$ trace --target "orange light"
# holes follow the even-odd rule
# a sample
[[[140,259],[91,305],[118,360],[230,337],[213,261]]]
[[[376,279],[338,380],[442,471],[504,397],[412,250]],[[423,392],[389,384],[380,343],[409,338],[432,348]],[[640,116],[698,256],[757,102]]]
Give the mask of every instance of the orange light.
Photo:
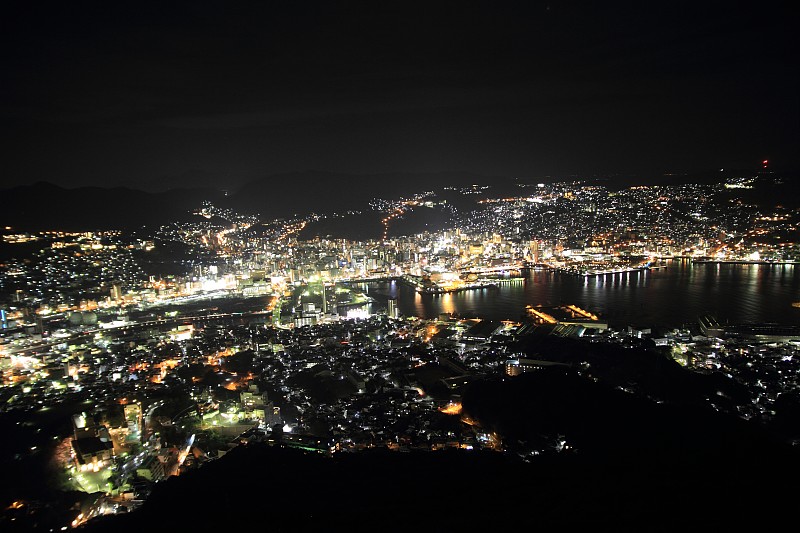
[[[462,407],[461,403],[455,402],[451,402],[445,406],[438,409],[442,413],[450,415],[459,415],[462,411]]]

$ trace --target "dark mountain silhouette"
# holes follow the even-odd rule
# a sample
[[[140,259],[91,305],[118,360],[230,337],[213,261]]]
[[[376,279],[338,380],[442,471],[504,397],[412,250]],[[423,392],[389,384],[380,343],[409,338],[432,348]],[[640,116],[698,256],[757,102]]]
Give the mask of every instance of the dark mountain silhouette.
[[[87,187],[67,189],[45,182],[40,182],[33,185],[17,187],[0,191],[3,199],[3,208],[0,212],[0,225],[12,227],[16,230],[57,230],[76,231],[110,229],[135,229],[146,225],[161,224],[188,216],[188,211],[198,208],[203,200],[219,200],[223,196],[221,192],[210,189],[176,189],[161,193],[149,193],[138,190],[118,187],[114,188]]]
[[[165,179],[163,183],[148,183],[146,188],[162,192],[153,192],[121,187],[108,188],[98,187],[65,188],[45,182],[2,190],[3,209],[0,213],[0,225],[12,227],[17,230],[68,230],[131,229],[183,219],[205,200],[243,213],[258,214],[266,220],[304,216],[312,212],[327,214],[357,210],[371,220],[382,216],[370,210],[369,203],[373,198],[388,199],[408,198],[425,191],[437,192],[436,201],[444,200],[462,212],[474,209],[476,201],[486,197],[518,196],[529,193],[530,189],[519,185],[532,185],[539,181],[562,181],[543,178],[520,178],[485,176],[464,172],[367,174],[361,175],[311,171],[269,175],[236,187],[244,178],[229,179],[200,171]],[[797,207],[799,182],[788,177],[781,180],[761,177],[754,189],[727,191],[731,195],[770,208],[780,202],[787,208]],[[440,209],[409,213],[391,232],[395,235],[442,228],[446,222],[448,213]],[[374,230],[360,231],[364,221],[354,220],[328,220],[308,229],[308,234],[353,234],[358,237],[373,237]],[[464,195],[444,187],[464,188],[472,185],[490,186],[474,194]],[[608,180],[590,178],[587,182],[610,185]],[[184,187],[163,190],[176,184]]]
[[[273,175],[248,183],[228,198],[229,205],[251,212],[256,212],[270,219],[302,215],[311,212],[326,213],[368,209],[368,203],[372,198],[391,199],[407,198],[424,191],[436,191],[447,186],[465,186],[480,184],[493,186],[493,193],[502,188],[507,191],[516,181],[511,178],[483,176],[464,172],[420,173],[394,173],[361,175],[314,171],[307,171]]]
[[[190,169],[176,174],[167,174],[139,182],[136,188],[149,192],[162,192],[174,189],[188,189],[205,188],[232,192],[238,189],[243,185],[254,179],[253,175],[247,175],[237,172],[215,172],[199,169]]]
[[[395,199],[412,196],[425,190],[436,190],[448,185],[467,186],[476,183],[492,185],[492,193],[512,188],[514,181],[507,178],[496,178],[463,173],[354,175],[309,171],[272,175],[249,182],[234,193],[223,179],[211,187],[201,187],[210,179],[198,179],[196,187],[172,189],[161,192],[150,192],[122,187],[108,188],[97,187],[65,188],[47,182],[1,190],[4,208],[0,214],[0,224],[19,230],[50,230],[54,229],[74,231],[108,229],[134,229],[145,225],[160,224],[185,218],[188,212],[199,207],[204,200],[245,213],[258,213],[265,219],[283,218],[315,212],[322,213],[342,212],[349,209],[369,211],[369,201],[374,198]],[[182,178],[177,181],[183,184],[193,182]]]

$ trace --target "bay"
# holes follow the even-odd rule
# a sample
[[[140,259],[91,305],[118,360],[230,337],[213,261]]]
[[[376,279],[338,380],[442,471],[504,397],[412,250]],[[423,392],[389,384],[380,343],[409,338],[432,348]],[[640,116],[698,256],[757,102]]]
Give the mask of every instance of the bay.
[[[441,313],[454,313],[463,318],[479,317],[500,320],[520,320],[526,305],[555,306],[565,304],[574,304],[598,314],[613,326],[675,327],[694,322],[702,315],[711,314],[723,324],[758,323],[800,324],[800,308],[790,305],[800,300],[800,266],[790,265],[693,263],[685,258],[667,261],[667,268],[592,277],[576,276],[549,271],[529,271],[523,279],[503,283],[497,288],[489,288],[439,295],[419,295],[411,287],[398,282],[383,281],[359,284],[374,300],[368,311],[377,312],[386,308],[388,297],[397,298],[400,315],[436,318]]]

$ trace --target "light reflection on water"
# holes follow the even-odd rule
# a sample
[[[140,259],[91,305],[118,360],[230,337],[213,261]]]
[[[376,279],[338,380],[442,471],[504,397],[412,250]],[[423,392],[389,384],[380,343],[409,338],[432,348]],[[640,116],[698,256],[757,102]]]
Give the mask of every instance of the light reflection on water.
[[[544,271],[531,271],[525,279],[512,283],[502,283],[499,288],[488,288],[442,295],[419,295],[412,288],[400,283],[379,282],[366,285],[369,294],[376,300],[370,310],[375,312],[386,306],[388,296],[397,297],[400,314],[435,319],[439,314],[456,312],[463,317],[483,317],[497,319],[519,319],[526,305],[556,305],[572,303],[598,313],[613,323],[624,324],[677,326],[683,323],[694,322],[698,316],[708,313],[714,314],[722,322],[775,322],[789,324],[800,324],[800,309],[791,306],[792,302],[800,301],[800,267],[788,265],[695,264],[685,260],[669,261],[667,269],[621,273],[595,277],[573,276]]]

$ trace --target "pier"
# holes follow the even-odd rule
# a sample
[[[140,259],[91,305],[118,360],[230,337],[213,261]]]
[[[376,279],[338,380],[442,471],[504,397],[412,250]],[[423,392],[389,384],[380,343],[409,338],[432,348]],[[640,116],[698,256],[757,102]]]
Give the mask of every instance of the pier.
[[[736,259],[726,260],[706,258],[698,258],[692,260],[692,264],[744,264],[751,265],[749,264],[762,265],[794,265],[799,263],[795,260],[754,260]]]
[[[403,283],[414,288],[417,293],[422,294],[428,294],[432,295],[453,293],[471,290],[498,288],[498,280],[480,280],[472,282],[467,282],[454,286],[445,286],[437,285],[432,281],[430,285],[423,283],[422,278],[413,277],[409,275],[405,275],[397,279]]]

